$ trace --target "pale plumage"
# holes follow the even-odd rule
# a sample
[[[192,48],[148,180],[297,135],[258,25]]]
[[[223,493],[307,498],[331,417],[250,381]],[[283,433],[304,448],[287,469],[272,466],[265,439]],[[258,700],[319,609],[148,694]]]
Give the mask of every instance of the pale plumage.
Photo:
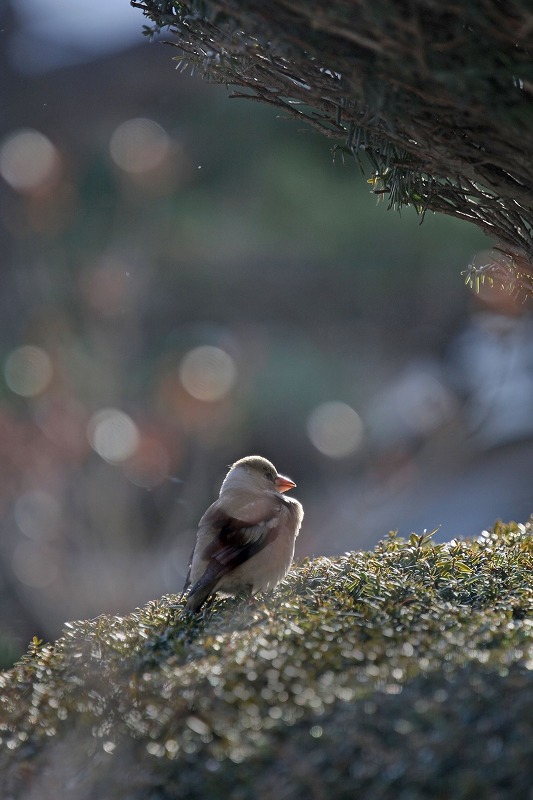
[[[234,463],[225,478],[218,498],[206,511],[199,523],[196,544],[192,555],[184,592],[190,587],[186,609],[197,612],[209,596],[217,592],[231,595],[247,589],[253,594],[259,591],[272,589],[286,574],[292,562],[295,542],[303,517],[303,508],[297,500],[285,497],[283,493],[294,487],[294,482],[278,473],[269,461],[259,456],[249,456]]]

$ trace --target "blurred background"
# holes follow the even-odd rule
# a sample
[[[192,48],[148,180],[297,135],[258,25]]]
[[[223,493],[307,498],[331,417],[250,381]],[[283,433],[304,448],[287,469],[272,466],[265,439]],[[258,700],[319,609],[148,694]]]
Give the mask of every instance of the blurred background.
[[[2,265],[0,275],[0,664],[10,664],[32,637],[55,638],[65,620],[126,612],[152,598],[181,590],[199,516],[215,497],[228,464],[245,454],[261,453],[297,482],[306,515],[297,550],[298,558],[369,547],[393,528],[403,535],[439,527],[436,537],[474,536],[499,518],[525,521],[533,509],[533,335],[529,302],[487,285],[475,296],[460,276],[474,257],[483,262],[492,243],[472,226],[450,219],[387,212],[353,162],[334,157],[330,141],[256,103],[228,99],[229,92],[178,69],[171,47],[142,37],[143,15],[122,0],[15,0],[0,5],[0,228]]]

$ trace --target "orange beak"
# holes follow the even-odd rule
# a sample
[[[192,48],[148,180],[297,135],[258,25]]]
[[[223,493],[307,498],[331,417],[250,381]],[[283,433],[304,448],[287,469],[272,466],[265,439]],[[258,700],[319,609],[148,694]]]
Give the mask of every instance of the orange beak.
[[[292,480],[287,477],[280,475],[278,475],[276,479],[275,485],[277,490],[281,493],[285,492],[295,487],[296,485]]]

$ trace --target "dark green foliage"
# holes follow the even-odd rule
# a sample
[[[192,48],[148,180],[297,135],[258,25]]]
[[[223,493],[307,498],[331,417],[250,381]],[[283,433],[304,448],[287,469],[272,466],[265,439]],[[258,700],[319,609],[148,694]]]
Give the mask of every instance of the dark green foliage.
[[[422,215],[427,209],[469,220],[500,241],[507,253],[533,255],[533,9],[527,0],[458,0],[454,2],[426,0],[370,0],[356,3],[351,0],[285,0],[277,2],[222,0],[175,2],[157,0],[131,0],[153,23],[147,34],[169,27],[182,54],[178,59],[198,70],[208,80],[241,88],[233,96],[245,96],[277,106],[287,114],[306,121],[340,143],[337,147],[357,160],[367,172],[376,192],[387,196],[391,207],[413,206]]]
[[[273,595],[252,601],[217,600],[200,616],[186,616],[176,598],[163,597],[130,615],[67,624],[62,638],[50,646],[35,640],[20,663],[0,676],[0,772],[4,797],[144,800],[148,798],[319,798],[360,796],[390,798],[531,798],[533,715],[532,586],[533,542],[531,525],[499,524],[476,541],[434,545],[427,535],[404,541],[392,535],[372,552],[353,553],[334,559],[321,558],[295,567]]]

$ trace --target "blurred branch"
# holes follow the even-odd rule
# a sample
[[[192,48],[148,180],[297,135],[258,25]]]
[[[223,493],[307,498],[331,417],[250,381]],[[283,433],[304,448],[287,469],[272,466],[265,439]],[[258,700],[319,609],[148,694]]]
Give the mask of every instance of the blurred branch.
[[[524,0],[502,3],[495,0],[356,0],[333,0],[327,4],[314,0],[279,0],[270,3],[229,0],[140,0],[131,4],[143,11],[153,24],[144,31],[149,35],[168,27],[176,36],[184,63],[194,66],[206,80],[241,87],[235,96],[256,98],[306,119],[373,174],[374,190],[389,197],[389,206],[398,209],[410,205],[422,214],[429,209],[471,221],[512,252],[521,252],[533,259],[533,58],[533,8]]]

